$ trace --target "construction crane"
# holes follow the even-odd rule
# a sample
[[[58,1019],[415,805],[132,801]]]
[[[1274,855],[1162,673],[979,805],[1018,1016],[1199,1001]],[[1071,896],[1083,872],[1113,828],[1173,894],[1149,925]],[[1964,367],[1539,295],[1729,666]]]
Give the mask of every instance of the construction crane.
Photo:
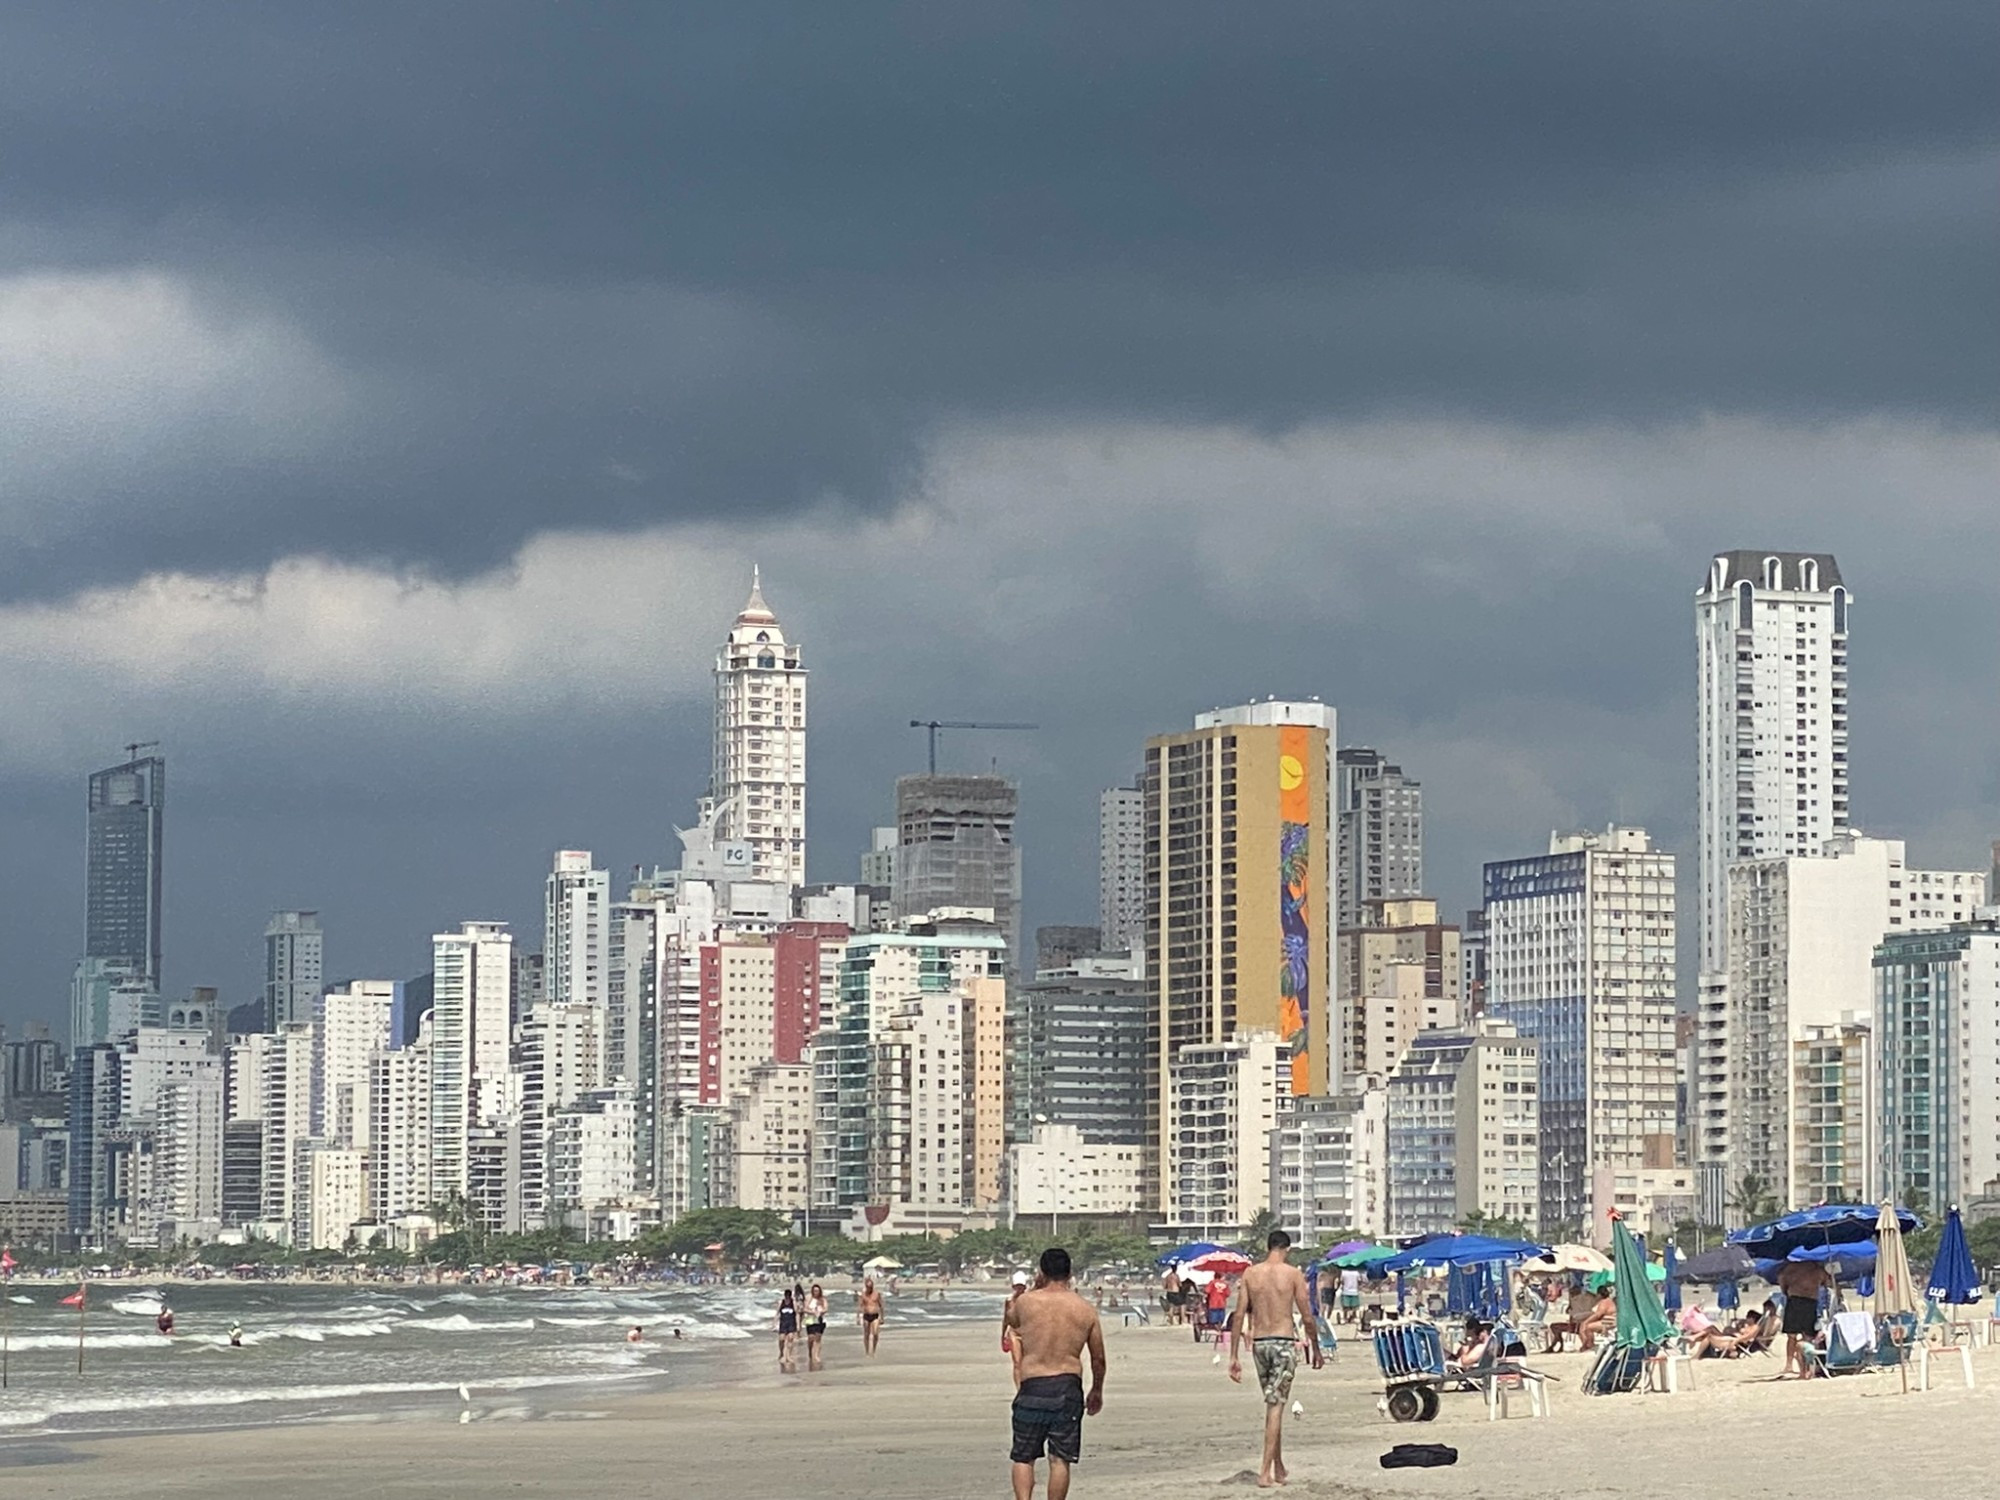
[[[909,727],[926,729],[928,733],[928,758],[929,774],[937,774],[938,731],[945,729],[960,730],[993,730],[1018,731],[1037,730],[1039,726],[1031,723],[1013,722],[920,720],[909,720]]]

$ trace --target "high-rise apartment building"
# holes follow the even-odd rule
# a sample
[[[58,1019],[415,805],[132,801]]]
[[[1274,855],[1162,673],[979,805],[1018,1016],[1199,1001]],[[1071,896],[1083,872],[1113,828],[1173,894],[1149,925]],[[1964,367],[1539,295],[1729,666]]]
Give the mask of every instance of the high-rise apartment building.
[[[324,977],[323,932],[317,911],[282,911],[274,913],[265,930],[265,1029],[274,1032],[312,1020]]]
[[[1271,1146],[1282,1108],[1295,1097],[1291,1060],[1285,1043],[1270,1032],[1246,1030],[1221,1043],[1190,1042],[1177,1050],[1167,1086],[1173,1117],[1164,1169],[1169,1187],[1165,1218],[1176,1231],[1201,1239],[1236,1237],[1258,1214],[1273,1207]]]
[[[1193,729],[1149,740],[1142,777],[1146,797],[1144,836],[1146,925],[1143,971],[1152,995],[1148,1042],[1148,1130],[1149,1196],[1158,1213],[1171,1213],[1176,1190],[1164,1170],[1175,1105],[1170,1076],[1184,1047],[1220,1045],[1251,1031],[1273,1034],[1283,1043],[1293,1094],[1325,1093],[1338,1074],[1329,1057],[1334,996],[1331,780],[1336,713],[1328,704],[1270,701],[1200,714]]]
[[[1138,1145],[1145,1139],[1149,989],[1127,963],[1084,958],[1074,970],[1041,974],[1014,989],[1009,1050],[1013,1074],[1010,1097],[1012,1139],[1027,1142],[1042,1124],[1076,1128],[1088,1142]]]
[[[605,1007],[610,963],[609,872],[593,868],[590,851],[567,850],[558,852],[545,887],[545,943],[543,951],[543,992],[548,1002],[589,1004],[601,1010]]]
[[[836,999],[812,1053],[814,1069],[814,1216],[832,1219],[868,1204],[897,1206],[921,1216],[976,1211],[994,1206],[1004,1141],[1005,942],[992,922],[954,914],[910,920],[897,932],[857,934],[845,944]],[[934,1085],[940,1064],[958,1083],[957,1116],[924,1117],[947,1128],[933,1132],[922,1163],[885,1137],[877,1105],[901,1111],[922,1101],[896,1094],[897,1079]],[[869,1196],[893,1182],[924,1196],[901,1199]],[[950,1004],[905,1010],[907,1004],[935,997]],[[949,1201],[942,1168],[952,1169]],[[955,1154],[949,1164],[938,1161],[937,1153]]]
[[[1698,664],[1698,869],[1701,973],[1720,976],[1727,970],[1728,866],[1736,860],[1815,855],[1849,825],[1848,664],[1849,594],[1831,554],[1734,551],[1715,555],[1695,599]]]
[[[755,1069],[721,1115],[716,1132],[714,1197],[718,1203],[746,1209],[806,1213],[810,1202],[813,1081],[811,1064],[767,1062]]]
[[[1676,1117],[1675,1004],[1675,856],[1656,850],[1644,829],[1613,826],[1602,833],[1552,834],[1547,855],[1486,864],[1484,875],[1488,1015],[1538,1044],[1542,1228],[1544,1235],[1585,1233],[1594,1174],[1601,1169],[1668,1168],[1673,1163]]]
[[[558,1116],[586,1094],[601,1087],[600,1062],[604,1050],[601,1029],[603,1012],[586,1002],[546,1003],[533,1010],[517,1029],[517,1055],[521,1086],[521,1172],[520,1195],[522,1222],[532,1229],[560,1223],[558,1207],[553,1197],[551,1141]]]
[[[155,992],[161,984],[162,843],[165,790],[165,761],[159,755],[135,757],[88,777],[85,958],[125,962]]]
[[[314,1052],[310,1114],[312,1134],[341,1145],[368,1148],[371,1110],[368,1092],[373,1055],[392,1046],[392,1020],[399,984],[390,980],[358,980],[325,989],[317,998],[309,1018],[314,1022]]]
[[[431,1201],[443,1202],[468,1195],[468,1133],[474,1126],[486,1123],[498,1113],[509,1063],[513,940],[504,923],[466,922],[459,932],[433,936],[433,1000],[431,1014]]]
[[[1335,781],[1335,814],[1337,821],[1337,923],[1340,930],[1365,924],[1370,902],[1419,896],[1423,889],[1423,824],[1421,785],[1380,753],[1364,746],[1337,750]]]
[[[1340,931],[1337,964],[1342,994],[1337,1017],[1338,1070],[1345,1079],[1391,1072],[1416,1033],[1432,1028],[1457,1029],[1464,1017],[1464,969],[1459,928],[1440,921],[1437,903],[1427,897],[1372,898],[1363,905],[1364,923]]]
[[[787,642],[778,619],[765,602],[757,573],[753,568],[753,587],[715,660],[716,697],[710,794],[718,839],[748,844],[751,854],[746,876],[794,886],[804,884],[806,865],[806,677],[799,644]]]
[[[311,1116],[314,1034],[309,1020],[270,1035],[258,1058],[261,1064],[256,1082],[259,1093],[258,1116],[261,1123],[263,1149],[261,1219],[276,1225],[292,1224],[299,1202],[300,1177],[296,1169],[301,1147],[312,1139]]]
[[[221,1059],[210,1055],[203,1067],[165,1085],[156,1096],[154,1198],[161,1225],[161,1245],[172,1245],[182,1237],[210,1239],[222,1223],[222,1171],[226,1097]]]
[[[949,907],[990,909],[1006,941],[1010,967],[1023,967],[1019,911],[1022,886],[1022,857],[1015,830],[1019,796],[1017,784],[997,776],[924,774],[899,777],[896,786],[898,844],[893,868],[892,906],[898,918],[920,917],[930,911]]]
[[[1532,1229],[1539,1222],[1538,1047],[1503,1023],[1488,1023],[1466,1033],[1431,1033],[1416,1039],[1387,1083],[1389,1234],[1407,1236],[1450,1232],[1472,1213],[1515,1221]]]
[[[1144,791],[1136,781],[1133,786],[1105,789],[1099,796],[1099,856],[1100,942],[1107,952],[1128,952],[1141,948],[1144,938]]]
[[[1847,1103],[1828,1096],[1825,1082],[1802,1094],[1795,1089],[1797,1048],[1810,1033],[1875,1023],[1875,945],[1898,933],[1939,929],[1970,920],[1985,899],[1985,871],[1919,871],[1906,868],[1903,843],[1846,832],[1811,855],[1737,861],[1729,867],[1725,984],[1720,1026],[1704,1012],[1697,1076],[1697,1159],[1722,1161],[1730,1184],[1754,1174],[1790,1209],[1826,1200],[1819,1190],[1830,1175],[1845,1181],[1850,1166],[1872,1195],[1873,1120],[1831,1160],[1821,1146],[1815,1167],[1801,1182],[1796,1167],[1815,1158],[1804,1142],[1833,1111],[1845,1114]],[[1845,1070],[1842,1078],[1864,1091],[1870,1082],[1861,1071]]]
[[[404,1047],[375,1053],[370,1064],[370,1124],[369,1211],[372,1218],[385,1223],[409,1214],[426,1212],[431,1204],[431,1042],[427,1028]]]
[[[1985,1196],[2000,1173],[2000,922],[1989,914],[1942,931],[1897,933],[1884,937],[1872,959],[1877,987],[1875,1045],[1879,1132],[1877,1191],[1887,1199],[1922,1202],[1932,1213],[1970,1198]]]
[[[661,913],[653,902],[628,901],[614,904],[610,914],[604,1077],[607,1084],[626,1083],[632,1086],[635,1115],[635,1151],[638,1191],[652,1192],[656,1184],[659,1110],[663,1099],[660,1037]]]
[[[1280,1100],[1278,1122],[1270,1140],[1272,1211],[1278,1224],[1304,1243],[1328,1245],[1348,1235],[1378,1236],[1386,1232],[1388,1200],[1387,1096],[1380,1079],[1367,1079],[1353,1092],[1323,1096],[1297,1096]]]

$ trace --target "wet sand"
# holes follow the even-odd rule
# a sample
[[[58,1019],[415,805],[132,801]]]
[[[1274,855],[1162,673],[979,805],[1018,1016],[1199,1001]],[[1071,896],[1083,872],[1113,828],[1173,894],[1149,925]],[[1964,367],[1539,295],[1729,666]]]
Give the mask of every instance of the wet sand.
[[[982,1325],[899,1331],[891,1324],[877,1359],[864,1361],[852,1326],[831,1330],[828,1370],[812,1377],[757,1373],[711,1388],[608,1398],[583,1410],[543,1415],[476,1390],[461,1424],[457,1397],[384,1420],[113,1438],[22,1438],[0,1443],[0,1492],[10,1497],[181,1497],[217,1500],[546,1495],[852,1500],[1006,1495],[1009,1379],[995,1329]],[[1486,1500],[1634,1496],[1655,1500],[1818,1500],[1847,1488],[1970,1496],[1996,1491],[1991,1422],[2000,1414],[2000,1348],[1974,1351],[1978,1390],[1963,1390],[1957,1359],[1934,1367],[1938,1389],[1903,1396],[1895,1374],[1773,1383],[1781,1361],[1702,1362],[1692,1392],[1593,1398],[1580,1394],[1583,1355],[1536,1360],[1557,1377],[1547,1421],[1519,1415],[1490,1425],[1476,1396],[1448,1395],[1436,1423],[1396,1425],[1376,1408],[1381,1388],[1366,1347],[1351,1342],[1325,1372],[1302,1372],[1295,1394],[1307,1411],[1288,1420],[1289,1493],[1333,1497],[1428,1495]],[[1127,1328],[1107,1327],[1111,1366],[1105,1414],[1090,1421],[1072,1495],[1116,1500],[1240,1493],[1252,1486],[1262,1406],[1251,1381],[1238,1388],[1182,1330]],[[1445,1442],[1461,1452],[1452,1469],[1382,1471],[1377,1457],[1402,1441]]]

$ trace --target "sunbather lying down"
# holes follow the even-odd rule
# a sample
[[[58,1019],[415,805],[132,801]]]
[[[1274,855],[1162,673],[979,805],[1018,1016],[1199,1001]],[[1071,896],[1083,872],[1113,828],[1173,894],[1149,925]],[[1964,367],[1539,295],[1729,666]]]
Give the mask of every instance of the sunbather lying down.
[[[1701,1307],[1691,1305],[1682,1315],[1680,1328],[1689,1351],[1695,1358],[1734,1357],[1760,1344],[1763,1332],[1761,1320],[1754,1316],[1747,1316],[1727,1328],[1717,1325]]]

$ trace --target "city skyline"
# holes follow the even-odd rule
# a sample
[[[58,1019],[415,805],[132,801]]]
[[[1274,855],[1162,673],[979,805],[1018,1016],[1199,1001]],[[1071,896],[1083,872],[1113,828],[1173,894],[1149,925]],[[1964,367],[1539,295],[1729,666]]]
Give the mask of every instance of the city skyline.
[[[1028,770],[1011,769],[1003,757],[1016,749],[1012,736],[980,737],[975,731],[945,738],[944,763],[948,768],[956,756],[976,760],[982,753],[1000,761],[1004,773],[1020,777],[1024,785],[1022,817],[1023,827],[1045,826],[1050,810],[1045,806],[1039,819],[1029,789],[1037,787],[1071,805],[1088,798],[1092,826],[1052,830],[1051,870],[1034,858],[1024,892],[1022,927],[1024,953],[1032,948],[1026,937],[1039,925],[1087,919],[1097,907],[1095,805],[1104,787],[1082,787],[1053,775],[1044,758],[1028,747]],[[167,860],[167,918],[161,925],[172,934],[165,989],[179,993],[199,984],[217,985],[228,1008],[262,999],[265,939],[262,925],[285,908],[272,904],[253,915],[255,930],[248,935],[196,928],[191,936],[183,936],[183,924],[176,922],[176,887],[189,876],[179,874],[180,858]],[[1512,841],[1481,845],[1485,857],[1468,871],[1438,852],[1469,845],[1465,832],[1434,813],[1426,819],[1426,881],[1450,921],[1478,902],[1478,867],[1488,859],[1512,857],[1537,848],[1551,830],[1592,826],[1592,812],[1574,799],[1575,815],[1536,827],[1515,819],[1521,831]],[[350,935],[336,915],[327,920],[340,928],[327,959],[326,980],[415,975],[427,968],[429,931],[471,918],[429,905],[406,912],[408,930],[424,929],[415,942],[402,942],[362,931]],[[1685,856],[1679,876],[1690,914],[1699,908],[1696,871],[1697,829],[1691,813],[1696,805],[1696,779],[1688,776],[1684,797],[1675,798],[1673,785],[1651,788],[1652,796],[1638,805],[1656,810],[1651,821],[1599,813],[1596,822],[1629,821],[1655,830],[1661,846]],[[1870,836],[1902,838],[1911,846],[1913,862],[1956,867],[1981,865],[1990,837],[1979,822],[1969,819],[1956,843],[1934,833],[1930,838],[1867,816],[1864,810],[1876,800],[1875,779],[1864,771],[1852,823]],[[507,921],[530,951],[540,942],[544,922],[542,903],[536,899],[535,868],[520,871],[511,867],[483,873],[491,877],[486,889],[498,893],[482,901],[469,897],[466,909],[487,911],[491,920]],[[627,822],[620,832],[599,842],[609,851],[599,855],[598,863],[609,869],[614,890],[622,890],[635,865],[647,867],[675,857],[665,841],[672,839],[672,827],[694,822],[701,790],[694,790],[681,810],[668,812],[665,838],[640,849]],[[818,851],[808,877],[815,881],[851,881],[858,877],[860,852],[866,845],[871,807],[835,807],[843,822],[864,824],[855,840],[814,836]],[[165,747],[157,753],[176,762],[177,797],[169,843],[180,856],[191,843],[186,859],[198,861],[203,840],[199,826],[187,826],[201,811],[187,808],[190,775],[186,760]],[[1409,776],[1426,783],[1426,797],[1436,796],[1441,806],[1463,808],[1472,790],[1466,786],[1436,785],[1442,779],[1397,741],[1381,752],[1405,763]],[[9,1001],[19,990],[0,992],[0,1026],[36,1019],[60,1019],[67,1003]],[[238,948],[235,975],[216,968],[190,972],[179,967],[176,955],[184,945],[199,953]],[[1693,947],[1696,921],[1682,924],[1679,986],[1686,1007],[1696,991]],[[1356,708],[1348,703],[1341,739],[1359,742],[1382,738],[1350,726],[1372,722],[1365,705]],[[1872,702],[1876,695],[1873,673],[1867,672],[1868,648],[1864,643],[1853,672],[1861,701]],[[707,734],[702,734],[699,764],[690,762],[683,779],[693,790],[707,787]],[[1856,758],[1867,767],[1873,714],[1864,714],[1855,729]],[[530,851],[535,866],[545,873],[551,853],[562,848],[564,841]],[[901,745],[906,755],[922,757],[921,736],[911,735],[906,742],[890,734],[893,744]],[[894,780],[881,787],[882,802],[894,808]],[[468,863],[463,872],[470,886],[476,887],[478,874]],[[358,955],[370,953],[388,958],[371,966]],[[61,934],[47,934],[43,944],[53,951]],[[1695,766],[1692,743],[1681,769]],[[829,800],[822,792],[813,799],[822,810]],[[1687,711],[1692,716],[1697,693],[1689,693]],[[1619,807],[1633,805],[1629,797],[1620,793]],[[1869,637],[1876,622],[1871,598]],[[80,885],[83,861],[74,860]],[[305,883],[295,878],[289,889],[302,889]],[[1725,547],[1709,555],[1744,551]],[[1023,834],[1023,842],[1033,849],[1032,834]],[[476,823],[477,814],[467,813],[468,827]],[[1683,592],[1680,603],[1685,612],[1689,595]],[[80,914],[70,919],[80,933]],[[1682,675],[1693,675],[1684,659]],[[717,632],[713,627],[706,634],[712,642]],[[1018,700],[1035,707],[1035,699]],[[199,902],[200,889],[190,895]],[[1148,732],[1164,732],[1164,725]],[[1999,808],[1993,822],[2000,824]],[[74,956],[63,963],[74,966]]]

